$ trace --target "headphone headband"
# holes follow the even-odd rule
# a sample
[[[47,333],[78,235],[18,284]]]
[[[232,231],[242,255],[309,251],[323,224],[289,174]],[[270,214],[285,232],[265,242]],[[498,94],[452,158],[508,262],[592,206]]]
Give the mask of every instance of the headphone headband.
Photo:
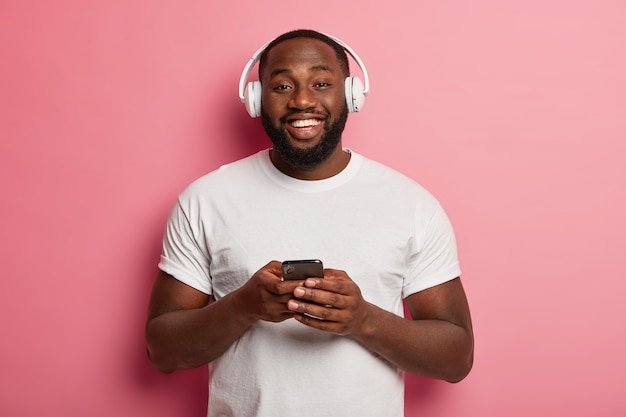
[[[322,34],[338,44],[352,57],[359,67],[364,77],[365,82],[364,87],[359,78],[353,77],[346,78],[346,90],[350,90],[350,95],[346,94],[350,111],[359,111],[364,101],[364,96],[369,95],[369,78],[367,70],[363,62],[356,52],[348,45],[339,39],[323,32]],[[259,117],[260,109],[260,82],[246,84],[247,79],[254,66],[259,60],[265,50],[274,40],[274,38],[261,46],[252,56],[244,68],[239,83],[239,98],[245,104],[252,117]],[[255,97],[248,97],[254,93]],[[348,89],[348,82],[350,86]]]

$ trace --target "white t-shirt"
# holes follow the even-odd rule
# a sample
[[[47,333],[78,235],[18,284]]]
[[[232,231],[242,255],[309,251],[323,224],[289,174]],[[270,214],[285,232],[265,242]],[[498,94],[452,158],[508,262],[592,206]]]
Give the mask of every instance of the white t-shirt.
[[[319,258],[329,268],[344,270],[359,286],[365,300],[398,315],[403,316],[402,299],[414,293],[456,278],[460,273],[453,230],[447,217],[435,198],[412,180],[387,167],[352,152],[348,167],[334,177],[317,181],[298,180],[283,174],[274,167],[266,150],[236,162],[226,165],[194,182],[181,194],[168,222],[159,268],[185,283],[220,300],[225,295],[242,286],[252,274],[271,260]],[[398,417],[403,415],[404,373],[348,337],[337,336],[309,328],[294,320],[279,323],[258,322],[210,366],[209,417],[375,416]]]

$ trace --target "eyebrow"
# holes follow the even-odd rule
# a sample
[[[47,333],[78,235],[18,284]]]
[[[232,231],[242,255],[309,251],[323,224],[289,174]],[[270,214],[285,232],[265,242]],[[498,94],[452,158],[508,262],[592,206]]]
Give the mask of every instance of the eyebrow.
[[[326,65],[315,65],[309,68],[310,73],[311,72],[328,72],[332,73],[334,72],[331,67],[330,67]],[[283,68],[281,69],[277,69],[271,72],[270,75],[270,79],[276,76],[283,74],[288,74],[292,72],[292,69]]]

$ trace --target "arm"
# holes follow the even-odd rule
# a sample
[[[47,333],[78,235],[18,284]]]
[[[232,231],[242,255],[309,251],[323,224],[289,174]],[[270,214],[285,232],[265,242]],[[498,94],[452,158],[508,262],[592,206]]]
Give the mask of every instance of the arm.
[[[147,350],[149,358],[156,368],[167,373],[180,369],[196,367],[210,362],[218,357],[256,322],[262,320],[277,322],[293,317],[294,313],[287,309],[286,304],[296,286],[303,283],[282,281],[280,263],[276,261],[272,261],[258,271],[240,288],[225,296],[217,302],[210,303],[210,296],[201,292],[162,272],[158,276],[152,290],[145,332]]]
[[[413,319],[407,320],[367,302],[362,298],[359,288],[343,271],[325,270],[325,279],[307,279],[304,286],[295,289],[293,294],[301,300],[292,300],[288,307],[299,313],[307,313],[325,320],[319,320],[298,313],[296,319],[309,326],[340,335],[350,335],[366,347],[380,355],[403,370],[424,376],[455,382],[462,380],[470,371],[473,361],[473,334],[469,310],[465,294],[459,278],[411,295],[406,300]]]

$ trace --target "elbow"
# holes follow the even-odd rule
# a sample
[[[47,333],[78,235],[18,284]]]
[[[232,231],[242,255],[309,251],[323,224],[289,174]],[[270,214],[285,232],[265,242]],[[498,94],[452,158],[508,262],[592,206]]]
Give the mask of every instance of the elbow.
[[[444,379],[445,380],[450,383],[458,383],[465,379],[469,374],[473,367],[474,359],[474,338],[471,326],[466,329],[465,337],[458,339],[458,344],[456,345],[455,354],[453,354],[454,359],[451,363],[448,374]]]
[[[469,374],[473,366],[474,355],[473,346],[468,352],[461,357],[452,369],[450,369],[448,375],[444,378],[447,382],[452,383],[456,383],[460,382],[466,378]]]
[[[467,365],[457,368],[455,372],[450,374],[449,376],[445,378],[446,381],[453,384],[458,383],[465,379],[469,374],[472,368],[472,363],[467,364]]]
[[[191,353],[189,346],[182,345],[176,341],[176,337],[164,335],[162,333],[148,325],[145,337],[146,354],[148,359],[154,368],[165,374],[170,374],[176,371],[189,369],[198,367],[209,362],[197,357],[198,356]]]
[[[180,364],[176,362],[176,355],[167,348],[167,344],[162,341],[159,333],[154,330],[149,324],[146,328],[145,339],[146,353],[149,361],[155,369],[164,374],[170,374],[181,368]]]
[[[202,363],[191,360],[190,356],[176,350],[172,350],[168,344],[164,343],[159,343],[158,340],[151,340],[148,336],[146,339],[146,350],[147,358],[155,369],[164,374],[170,374],[176,371],[194,368],[200,366]]]
[[[177,368],[169,361],[163,355],[159,355],[148,345],[146,349],[147,356],[150,362],[153,366],[156,369],[160,372],[166,374],[170,374],[174,372]]]

